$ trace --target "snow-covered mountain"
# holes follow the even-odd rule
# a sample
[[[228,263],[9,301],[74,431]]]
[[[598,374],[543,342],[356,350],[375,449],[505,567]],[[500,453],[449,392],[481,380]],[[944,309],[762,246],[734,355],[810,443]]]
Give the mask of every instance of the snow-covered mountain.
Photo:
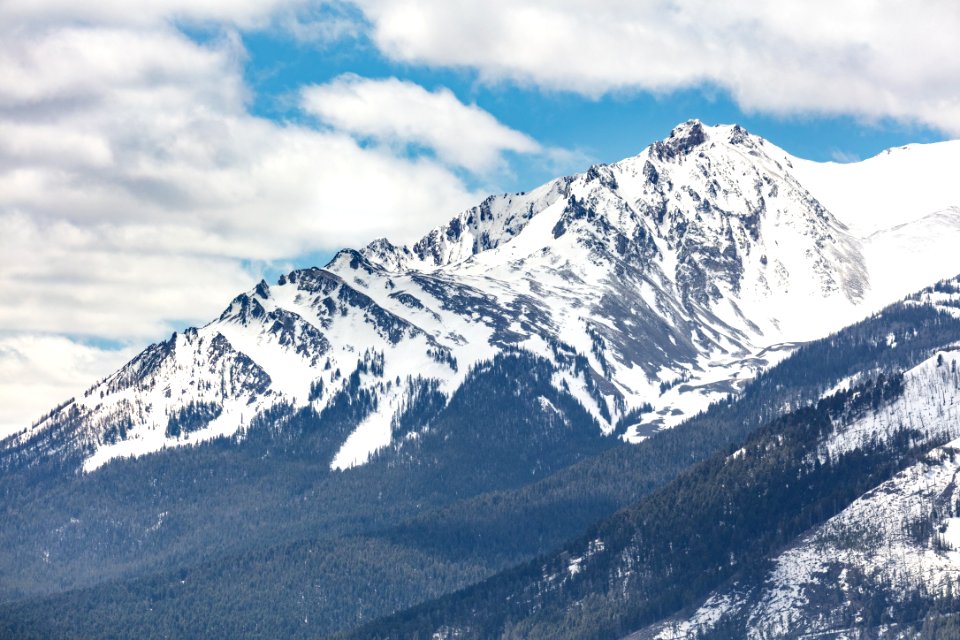
[[[633,158],[553,181],[530,192],[493,196],[408,246],[399,247],[382,238],[359,250],[343,250],[325,267],[294,271],[236,297],[217,319],[150,347],[125,366],[0,445],[0,458],[27,464],[38,454],[79,456],[88,472],[113,459],[243,433],[258,415],[278,406],[325,408],[343,393],[364,393],[370,406],[331,462],[337,470],[364,463],[374,451],[415,438],[424,423],[400,433],[398,417],[425,380],[449,397],[475,365],[505,350],[524,349],[554,362],[553,384],[577,397],[604,431],[637,442],[655,430],[676,424],[737,389],[761,369],[785,357],[797,343],[821,337],[934,280],[960,272],[960,255],[946,249],[960,239],[960,186],[937,173],[960,161],[960,143],[910,147],[854,165],[818,164],[800,160],[737,126],[710,127],[690,120]]]

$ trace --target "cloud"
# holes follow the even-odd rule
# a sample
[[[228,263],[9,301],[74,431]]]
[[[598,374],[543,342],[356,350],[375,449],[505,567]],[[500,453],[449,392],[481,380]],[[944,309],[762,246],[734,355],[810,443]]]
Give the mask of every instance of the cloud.
[[[323,49],[346,40],[359,40],[368,28],[357,8],[345,0],[334,0],[325,2],[313,3],[303,7],[296,7],[283,12],[273,20],[281,31],[289,35],[298,43],[310,45],[318,49]]]
[[[120,340],[131,340],[162,337],[184,321],[204,322],[221,310],[235,293],[249,288],[257,275],[242,267],[239,261],[215,256],[182,254],[161,246],[150,248],[147,241],[129,242],[116,236],[127,231],[109,227],[86,228],[60,220],[45,225],[21,214],[0,215],[0,252],[3,256],[3,267],[0,271],[0,291],[7,302],[0,307],[0,334],[20,332],[82,335]]]
[[[357,136],[396,147],[422,146],[433,150],[441,161],[479,173],[486,173],[503,165],[502,154],[507,151],[526,154],[542,152],[540,145],[527,135],[503,125],[489,113],[474,105],[463,104],[448,88],[439,88],[431,92],[417,84],[395,78],[369,79],[346,73],[325,84],[308,87],[302,90],[303,108],[334,128]]]
[[[41,416],[36,403],[38,398],[54,399],[46,409],[52,409],[52,403],[62,401],[81,393],[106,372],[116,369],[133,356],[137,350],[131,348],[103,349],[78,343],[64,337],[36,335],[0,336],[0,377],[4,382],[0,387],[0,439],[27,426]]]
[[[667,92],[687,88],[719,87],[729,92],[744,109],[774,114],[848,114],[867,119],[890,118],[927,125],[960,136],[960,38],[960,4],[952,0],[933,0],[918,7],[896,0],[815,0],[789,3],[746,0],[719,3],[712,0],[612,0],[602,3],[591,0],[469,0],[453,3],[442,0],[357,0],[372,28],[372,39],[384,54],[398,62],[477,70],[483,82],[510,81],[594,96],[623,91]]]
[[[839,149],[831,149],[830,155],[832,160],[839,163],[846,163],[859,162],[861,159],[859,155]]]
[[[9,303],[0,308],[0,330],[13,331],[25,326],[50,332],[102,336],[153,336],[158,324],[206,317],[212,300],[223,303],[254,276],[240,267],[241,261],[287,259],[304,253],[358,244],[382,234],[408,241],[478,199],[448,167],[427,158],[411,159],[384,149],[365,149],[347,134],[255,118],[246,112],[246,90],[242,81],[242,48],[230,34],[201,46],[168,26],[145,29],[69,26],[23,36],[13,31],[0,41],[0,293]]]
[[[41,27],[57,24],[137,25],[142,26],[165,24],[175,22],[226,25],[248,29],[267,26],[275,17],[301,12],[332,3],[302,0],[154,0],[145,3],[123,2],[90,2],[80,3],[67,0],[5,0],[0,6],[0,22],[10,25]]]

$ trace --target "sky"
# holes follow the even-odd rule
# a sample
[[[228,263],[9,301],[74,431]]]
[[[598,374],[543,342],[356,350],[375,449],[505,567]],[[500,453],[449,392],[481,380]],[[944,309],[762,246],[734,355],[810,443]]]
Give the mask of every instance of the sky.
[[[359,247],[380,236],[407,243],[491,193],[528,190],[552,178],[631,156],[691,117],[712,124],[736,122],[802,158],[850,163],[895,146],[960,138],[960,4],[953,0],[782,0],[549,0],[161,0],[138,4],[116,0],[4,0],[0,5],[0,435],[28,426],[54,405],[78,393],[150,344],[217,316],[236,294],[292,268],[321,265],[340,247]]]

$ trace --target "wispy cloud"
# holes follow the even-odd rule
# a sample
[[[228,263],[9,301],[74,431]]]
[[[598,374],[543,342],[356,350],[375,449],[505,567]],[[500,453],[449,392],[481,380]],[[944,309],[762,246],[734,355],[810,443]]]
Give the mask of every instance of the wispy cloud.
[[[830,153],[831,157],[835,162],[846,163],[859,162],[861,159],[859,155],[838,149],[832,149]]]

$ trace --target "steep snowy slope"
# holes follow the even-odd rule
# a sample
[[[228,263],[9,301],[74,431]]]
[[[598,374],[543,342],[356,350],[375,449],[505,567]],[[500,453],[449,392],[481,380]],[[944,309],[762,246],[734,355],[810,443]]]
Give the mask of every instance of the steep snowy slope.
[[[876,309],[887,301],[907,294],[935,280],[949,276],[956,266],[952,259],[960,236],[960,184],[955,177],[960,148],[960,140],[931,144],[915,144],[888,150],[861,162],[841,164],[833,162],[819,163],[785,155],[785,162],[794,176],[859,239],[872,285],[865,304]]]
[[[915,144],[887,150],[864,161],[844,164],[832,162],[819,163],[789,156],[791,173],[829,210],[849,226],[853,233],[861,237],[867,237],[874,233],[918,220],[924,216],[956,206],[960,196],[960,184],[956,179],[957,158],[960,153],[960,140],[928,144]]]
[[[218,319],[148,349],[128,365],[1,446],[0,457],[26,464],[37,451],[81,457],[88,472],[112,459],[232,434],[242,435],[255,416],[272,407],[310,405],[320,411],[348,389],[373,399],[331,465],[338,470],[365,462],[373,452],[417,434],[395,432],[398,418],[417,384],[429,379],[448,397],[474,365],[505,349],[525,349],[555,363],[554,385],[574,393],[605,431],[636,441],[660,428],[671,426],[738,389],[758,371],[787,355],[796,343],[820,337],[905,294],[905,290],[960,271],[960,256],[948,251],[919,253],[930,237],[952,239],[955,209],[865,238],[852,233],[793,172],[800,161],[737,126],[708,127],[691,120],[633,158],[553,181],[529,193],[493,196],[406,248],[379,239],[360,251],[344,250],[326,268],[296,271],[237,297]],[[877,258],[879,250],[903,257],[915,250],[921,267],[905,271],[893,260]],[[960,205],[948,191],[941,199]]]

